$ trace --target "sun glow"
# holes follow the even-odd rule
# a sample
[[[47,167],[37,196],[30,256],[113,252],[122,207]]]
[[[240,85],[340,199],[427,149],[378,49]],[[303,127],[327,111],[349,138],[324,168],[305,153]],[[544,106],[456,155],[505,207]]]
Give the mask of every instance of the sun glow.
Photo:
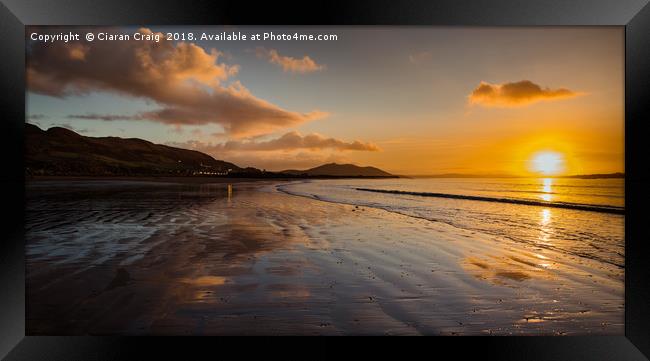
[[[563,156],[561,153],[549,151],[543,151],[534,154],[530,161],[529,165],[529,169],[534,172],[539,173],[546,175],[554,175],[564,171],[565,167],[565,161]]]

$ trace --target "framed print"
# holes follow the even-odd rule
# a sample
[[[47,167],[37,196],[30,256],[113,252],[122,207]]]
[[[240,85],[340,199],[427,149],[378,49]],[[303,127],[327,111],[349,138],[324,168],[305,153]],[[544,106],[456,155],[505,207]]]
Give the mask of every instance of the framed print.
[[[239,2],[56,2],[3,0],[0,24],[4,123],[2,292],[0,354],[8,359],[136,359],[162,355],[191,359],[217,347],[226,355],[279,353],[294,358],[291,338],[226,338],[222,336],[337,336],[376,356],[393,346],[365,336],[440,336],[400,339],[414,357],[422,349],[471,352],[492,359],[556,360],[560,359],[643,360],[650,355],[648,320],[648,272],[644,259],[648,167],[645,163],[650,13],[647,1],[512,1],[316,2],[308,4],[246,4]],[[318,348],[333,338],[303,337],[304,346]],[[313,357],[338,357],[330,352]],[[260,347],[240,347],[254,341]]]

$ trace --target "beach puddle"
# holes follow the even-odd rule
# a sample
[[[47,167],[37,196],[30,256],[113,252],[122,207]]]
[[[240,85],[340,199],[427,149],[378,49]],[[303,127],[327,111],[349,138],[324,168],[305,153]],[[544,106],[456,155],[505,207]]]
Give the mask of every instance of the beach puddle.
[[[497,285],[516,285],[534,278],[543,279],[550,279],[552,275],[547,271],[546,263],[536,262],[534,258],[524,258],[511,255],[506,256],[493,256],[481,257],[473,256],[467,257],[461,260],[460,265],[464,270],[478,279],[484,280]]]
[[[204,276],[193,279],[185,279],[181,281],[187,283],[197,286],[217,286],[222,285],[227,282],[227,278],[218,276]]]

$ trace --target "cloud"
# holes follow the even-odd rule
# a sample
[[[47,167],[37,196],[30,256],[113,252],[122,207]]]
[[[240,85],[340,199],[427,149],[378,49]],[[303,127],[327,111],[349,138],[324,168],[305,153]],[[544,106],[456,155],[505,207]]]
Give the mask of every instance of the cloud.
[[[175,143],[175,145],[183,147],[188,147],[199,150],[200,149],[209,153],[216,154],[227,152],[247,152],[254,151],[259,152],[304,150],[315,151],[324,149],[328,149],[338,151],[379,151],[380,149],[377,145],[367,142],[362,142],[358,140],[348,142],[338,139],[324,136],[314,133],[302,136],[298,131],[292,131],[272,140],[261,141],[247,140],[249,141],[231,140],[223,143],[209,144],[197,141],[190,141],[186,143]]]
[[[521,80],[523,81],[499,84],[492,84],[482,81],[472,92],[469,96],[469,100],[470,104],[476,104],[491,107],[509,107],[526,105],[541,101],[545,101],[565,99],[575,97],[582,94],[563,88],[554,89],[544,88],[528,80]]]
[[[327,67],[324,65],[317,64],[313,59],[306,55],[301,59],[280,55],[276,49],[266,49],[258,46],[256,53],[258,57],[267,59],[271,63],[282,67],[285,72],[299,73],[304,74],[323,70]]]
[[[432,60],[432,56],[431,52],[427,51],[423,51],[421,52],[409,55],[409,62],[413,64],[420,64],[428,62]]]
[[[46,115],[42,114],[29,114],[27,117],[28,120],[41,120],[50,118]]]
[[[236,151],[262,151],[285,150],[306,149],[315,150],[328,148],[340,151],[354,150],[359,151],[380,151],[379,147],[372,143],[361,142],[357,140],[350,142],[343,141],[335,138],[327,137],[314,133],[303,136],[296,131],[285,134],[278,138],[266,141],[228,141],[220,145],[223,150]]]
[[[241,167],[251,166],[261,169],[274,170],[276,171],[290,169],[305,169],[327,163],[337,162],[338,163],[348,163],[351,161],[346,156],[347,152],[341,152],[333,150],[293,149],[259,150],[253,150],[254,147],[244,150],[242,149],[234,150],[230,147],[226,147],[223,143],[216,144],[194,140],[184,142],[168,142],[167,145],[182,148],[196,150],[210,155],[217,159],[225,159],[236,164]]]
[[[223,54],[214,48],[209,52],[192,43],[166,41],[161,33],[162,40],[158,43],[145,41],[99,41],[91,43],[80,42],[30,43],[27,58],[27,82],[29,91],[56,97],[65,97],[99,91],[104,91],[151,100],[160,105],[159,109],[127,116],[100,115],[91,119],[112,120],[147,120],[174,125],[191,125],[214,124],[221,125],[227,134],[234,137],[246,137],[260,135],[325,117],[327,113],[316,110],[304,113],[287,110],[255,96],[239,82],[232,79],[239,73],[239,65],[229,65],[219,61]],[[139,33],[153,33],[148,29],[142,28]]]
[[[95,120],[111,121],[126,120],[134,120],[141,119],[136,116],[128,115],[118,115],[106,114],[89,113],[85,114],[76,114],[68,115],[67,118],[72,119]]]
[[[249,140],[243,141],[233,140],[220,143],[214,143],[197,140],[191,140],[183,142],[166,142],[167,145],[180,148],[196,150],[210,155],[217,159],[225,159],[242,167],[251,166],[270,170],[303,169],[309,168],[326,163],[337,162],[349,163],[351,161],[347,157],[351,151],[380,151],[379,147],[372,143],[357,141],[345,141],[312,133],[307,135],[302,135],[297,132],[289,132],[277,138],[263,141]]]

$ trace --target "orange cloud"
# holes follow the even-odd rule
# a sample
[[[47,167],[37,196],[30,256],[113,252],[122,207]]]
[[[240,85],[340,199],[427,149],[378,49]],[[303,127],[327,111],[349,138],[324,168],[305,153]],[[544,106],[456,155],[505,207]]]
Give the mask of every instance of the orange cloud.
[[[292,58],[294,57],[280,55],[277,50],[271,49],[260,48],[255,51],[258,57],[267,59],[271,63],[281,66],[285,72],[300,73],[309,73],[319,71],[325,69],[324,65],[317,64],[313,59],[306,55],[302,59]]]
[[[582,94],[563,88],[556,89],[544,88],[528,80],[521,81],[499,84],[492,84],[481,81],[478,87],[473,90],[469,97],[470,104],[476,104],[491,107],[509,107],[526,105],[541,101],[556,100],[571,98]]]
[[[187,143],[176,145],[198,149],[211,153],[251,151],[261,152],[305,150],[315,151],[325,149],[329,149],[337,151],[380,151],[379,147],[372,143],[356,140],[349,142],[334,138],[326,137],[316,133],[312,133],[304,136],[296,131],[292,131],[285,134],[278,138],[264,141],[249,140],[247,141],[233,140],[217,144],[208,144],[196,141],[191,141]]]
[[[166,41],[160,33],[162,41],[158,42],[134,41],[99,41],[91,43],[74,42],[34,43],[30,44],[27,59],[27,82],[29,91],[57,97],[85,94],[96,91],[106,91],[148,99],[160,105],[160,109],[128,116],[98,115],[95,119],[112,120],[128,118],[136,120],[144,119],[178,126],[207,124],[212,123],[221,125],[230,136],[237,137],[257,136],[324,117],[327,113],[316,110],[305,113],[290,111],[256,97],[238,81],[230,80],[239,72],[239,66],[226,64],[220,61],[222,54],[214,49],[209,52],[192,43]],[[138,29],[142,33],[153,33],[148,29]]]
[[[285,134],[278,138],[266,141],[257,142],[255,141],[228,141],[220,146],[225,150],[245,150],[262,151],[283,150],[306,149],[314,150],[327,148],[342,151],[348,150],[367,151],[380,151],[379,147],[374,144],[362,142],[357,140],[349,142],[329,137],[330,138],[314,133],[303,136],[298,131],[294,131]]]

